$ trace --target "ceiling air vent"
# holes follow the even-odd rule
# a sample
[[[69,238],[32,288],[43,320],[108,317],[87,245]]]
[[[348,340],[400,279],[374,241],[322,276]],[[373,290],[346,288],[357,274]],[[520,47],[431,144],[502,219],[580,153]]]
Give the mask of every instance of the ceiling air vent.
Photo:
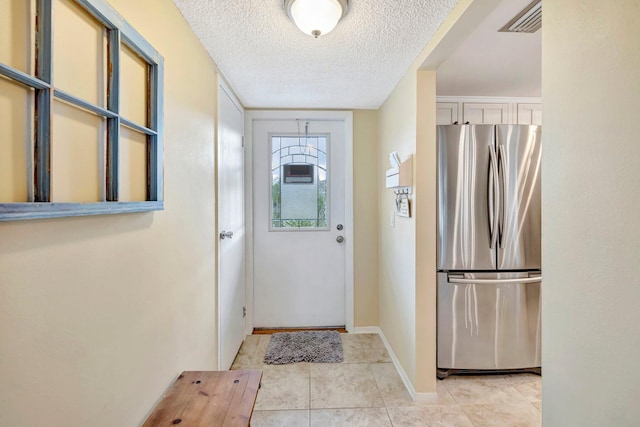
[[[502,32],[515,32],[534,33],[540,29],[542,24],[542,0],[535,0],[519,13],[508,23],[498,31]]]

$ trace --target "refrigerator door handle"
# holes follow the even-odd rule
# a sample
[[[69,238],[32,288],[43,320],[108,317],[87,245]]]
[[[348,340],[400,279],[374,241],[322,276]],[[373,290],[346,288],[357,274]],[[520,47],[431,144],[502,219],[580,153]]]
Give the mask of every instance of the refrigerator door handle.
[[[490,236],[490,249],[494,248],[496,244],[498,236],[498,221],[499,217],[498,213],[499,209],[499,198],[498,189],[499,185],[498,178],[498,166],[497,155],[494,146],[490,144],[488,146],[490,157],[489,156],[490,170],[490,175],[493,175],[492,180],[494,182],[489,182],[489,193],[488,202],[489,206]]]
[[[508,279],[468,279],[449,276],[448,281],[449,283],[462,284],[506,284],[513,283],[517,284],[530,283],[539,283],[542,281],[542,277],[540,276],[524,278]]]
[[[504,234],[504,225],[506,217],[506,179],[507,172],[506,155],[504,145],[500,145],[498,157],[500,162],[499,166],[501,166],[502,172],[502,178],[501,182],[502,186],[500,193],[501,199],[500,203],[501,207],[501,212],[499,220],[499,242],[500,248],[504,248],[503,236]]]
[[[488,146],[490,156],[489,154],[487,177],[487,187],[488,191],[487,200],[487,214],[489,234],[490,248],[493,249],[493,241],[494,229],[495,199],[495,195],[494,193],[495,187],[492,182],[494,175],[493,158],[491,154],[491,146]]]

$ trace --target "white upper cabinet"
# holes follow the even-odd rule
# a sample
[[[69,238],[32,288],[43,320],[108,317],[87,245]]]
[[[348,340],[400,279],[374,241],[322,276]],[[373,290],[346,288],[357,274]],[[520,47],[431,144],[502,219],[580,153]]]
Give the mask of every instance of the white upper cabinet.
[[[446,125],[455,123],[464,124],[505,124],[542,125],[542,106],[539,98],[514,98],[492,97],[437,97],[437,114],[436,121],[438,125]]]
[[[448,125],[458,122],[459,124],[458,103],[452,102],[437,102],[437,115],[436,119],[437,125]]]
[[[517,123],[525,125],[542,125],[542,108],[541,104],[517,104]]]
[[[509,103],[463,103],[463,111],[464,123],[477,124],[510,124]]]

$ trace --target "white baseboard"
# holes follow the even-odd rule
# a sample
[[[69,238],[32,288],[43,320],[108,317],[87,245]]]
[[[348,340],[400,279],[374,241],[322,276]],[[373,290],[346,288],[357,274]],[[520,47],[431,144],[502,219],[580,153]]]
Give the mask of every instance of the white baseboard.
[[[420,393],[416,393],[414,399],[414,401],[423,402],[435,402],[437,399],[437,393],[435,392],[427,393],[429,392],[422,392]]]
[[[437,399],[437,393],[416,393],[415,389],[409,378],[394,352],[380,327],[374,326],[370,327],[358,327],[354,328],[354,334],[369,333],[375,333],[379,335],[383,342],[391,359],[405,386],[411,397],[415,401],[428,401]]]
[[[370,326],[368,327],[354,327],[353,333],[356,334],[370,333],[381,334],[381,330],[379,327],[375,326]]]

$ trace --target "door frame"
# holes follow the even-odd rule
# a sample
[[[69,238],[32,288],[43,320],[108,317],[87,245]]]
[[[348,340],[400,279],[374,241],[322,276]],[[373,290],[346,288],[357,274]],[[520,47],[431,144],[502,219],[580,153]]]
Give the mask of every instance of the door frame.
[[[225,370],[228,368],[222,366],[222,356],[221,309],[220,305],[221,301],[220,295],[221,275],[222,267],[220,245],[220,232],[219,211],[220,185],[218,161],[220,160],[218,151],[220,147],[220,136],[219,117],[220,97],[227,95],[231,101],[243,114],[243,119],[246,124],[246,111],[236,96],[231,88],[222,77],[218,75],[218,81],[216,98],[215,117],[215,142],[214,146],[215,170],[215,199],[216,203],[215,210],[215,228],[216,232],[215,236],[216,276],[215,292],[216,298],[216,314],[217,370]],[[245,258],[244,262],[245,278],[245,308],[246,306],[246,279],[247,261],[246,252],[247,230],[246,217],[247,207],[245,203],[244,209],[245,215]],[[246,168],[246,148],[245,147],[243,167]],[[245,191],[246,193],[246,182],[244,182]],[[245,331],[247,321],[245,317]],[[242,145],[246,147],[246,143]],[[246,169],[244,175],[246,177]]]
[[[253,279],[254,265],[253,182],[253,121],[303,120],[340,121],[344,123],[345,135],[345,221],[345,327],[349,333],[354,331],[354,236],[353,173],[353,111],[282,110],[246,110],[245,115],[245,243],[246,247],[245,254],[246,275],[245,280],[245,302],[247,309],[247,316],[245,320],[246,335],[251,334],[253,330],[254,294],[254,283]]]

